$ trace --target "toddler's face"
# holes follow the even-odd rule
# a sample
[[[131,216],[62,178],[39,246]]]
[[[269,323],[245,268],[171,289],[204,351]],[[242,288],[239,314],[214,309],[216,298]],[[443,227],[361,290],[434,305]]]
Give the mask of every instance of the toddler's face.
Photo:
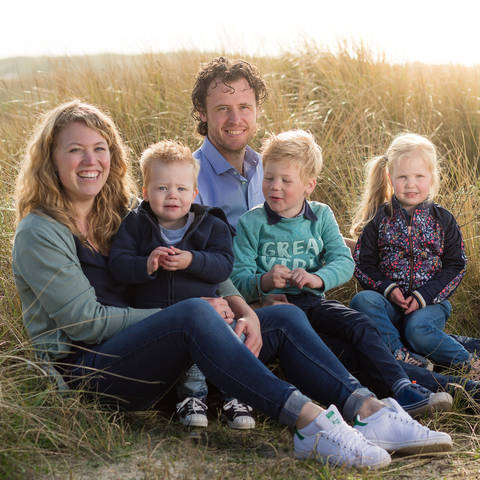
[[[272,160],[267,162],[264,168],[264,176],[262,188],[266,201],[272,210],[283,217],[292,218],[299,214],[303,206],[305,198],[312,193],[316,183],[315,179],[311,179],[306,182],[300,177],[299,171],[295,164],[287,160]]]
[[[414,152],[395,161],[393,165],[393,170],[390,176],[395,195],[402,206],[410,213],[413,211],[416,206],[427,200],[433,184],[433,178],[426,162],[419,152]]]
[[[160,224],[167,229],[177,229],[182,227],[185,223],[187,214],[198,192],[194,187],[194,177],[193,166],[187,163],[180,163],[166,164],[155,160],[151,165],[150,178],[147,187],[143,189],[143,195],[145,200],[149,201],[150,205]]]

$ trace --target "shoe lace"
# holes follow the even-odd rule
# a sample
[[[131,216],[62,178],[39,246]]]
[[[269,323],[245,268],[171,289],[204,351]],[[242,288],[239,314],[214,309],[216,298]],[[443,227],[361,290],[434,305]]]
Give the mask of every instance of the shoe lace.
[[[323,436],[343,449],[353,452],[357,455],[361,455],[362,451],[361,445],[370,444],[370,443],[361,433],[345,424],[340,424],[327,431],[321,431],[317,436],[315,447],[316,448],[319,437]]]
[[[194,413],[194,414],[199,413],[204,413],[208,408],[206,404],[199,399],[194,397],[188,397],[178,404],[177,403],[176,409],[178,413],[185,408],[189,414]]]
[[[246,413],[250,413],[252,410],[252,406],[251,408],[248,404],[241,402],[240,402],[236,399],[232,399],[232,400],[228,402],[223,406],[224,410],[229,410],[231,407],[235,413],[239,414]]]
[[[414,357],[412,353],[405,349],[398,349],[395,356],[396,359],[408,364],[417,366],[422,367],[424,366],[424,362],[423,362],[417,358]]]
[[[390,411],[388,414],[388,417],[394,420],[408,425],[409,424],[413,426],[418,430],[426,433],[430,431],[429,428],[422,425],[411,417],[408,413],[402,410],[398,410],[394,411]]]

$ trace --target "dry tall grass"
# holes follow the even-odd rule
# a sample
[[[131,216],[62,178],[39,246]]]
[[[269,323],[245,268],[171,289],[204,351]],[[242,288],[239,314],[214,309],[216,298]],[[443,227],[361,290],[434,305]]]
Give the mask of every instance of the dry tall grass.
[[[42,70],[0,81],[0,353],[0,478],[34,478],[37,464],[44,468],[57,459],[82,454],[93,460],[99,455],[104,458],[126,445],[129,431],[122,418],[87,407],[74,398],[61,399],[37,373],[21,323],[21,315],[11,273],[10,255],[13,233],[13,185],[26,140],[38,115],[64,101],[77,98],[96,104],[110,112],[131,149],[134,160],[148,144],[164,138],[179,138],[195,149],[201,141],[193,134],[194,124],[190,114],[190,93],[194,76],[200,64],[215,56],[197,52],[182,52],[173,54],[151,54],[134,57],[43,59]],[[320,51],[315,45],[307,45],[303,52],[274,58],[249,58],[265,75],[270,91],[254,146],[258,146],[264,133],[296,127],[310,129],[324,149],[325,168],[315,197],[332,205],[344,233],[348,232],[349,218],[360,189],[363,163],[370,156],[382,152],[396,133],[408,130],[428,135],[439,148],[443,159],[443,187],[438,201],[454,212],[461,223],[469,259],[468,275],[453,299],[455,313],[450,327],[463,333],[478,334],[477,314],[480,304],[479,206],[480,69],[457,66],[393,65],[374,58],[361,46],[352,54],[346,49],[334,55]],[[242,470],[242,460],[234,460],[244,478],[257,478],[269,474],[271,478],[285,478],[285,472],[312,479],[321,474],[311,465],[300,466],[284,459],[266,473],[260,457],[252,467]],[[467,432],[475,433],[476,424],[468,417],[459,416],[451,425],[463,435]],[[473,436],[461,446],[469,459],[478,452],[477,437]],[[205,470],[198,466],[198,477],[209,471],[210,453],[203,453]],[[270,435],[267,426],[266,441],[274,451],[279,448],[270,437],[279,434],[278,428]],[[353,283],[340,293],[346,298],[353,293]],[[411,468],[411,463],[392,473],[394,477]],[[221,470],[212,476],[223,478]]]

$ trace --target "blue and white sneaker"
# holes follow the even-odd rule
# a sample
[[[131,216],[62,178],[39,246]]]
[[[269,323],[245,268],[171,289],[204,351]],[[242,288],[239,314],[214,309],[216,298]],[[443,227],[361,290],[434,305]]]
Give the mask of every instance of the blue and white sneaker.
[[[307,427],[295,431],[294,438],[294,456],[298,459],[312,458],[322,463],[332,466],[339,466],[376,469],[390,465],[391,458],[386,450],[373,444],[361,434],[346,423],[334,405],[332,405],[324,411]]]
[[[440,392],[434,393],[418,384],[414,383],[411,383],[402,388],[395,396],[396,400],[405,411],[412,417],[419,416],[426,414],[432,414],[433,412],[450,411],[453,403],[453,398],[448,392]]]
[[[391,398],[382,400],[386,406],[363,420],[355,419],[354,428],[363,435],[366,439],[389,452],[394,452],[404,454],[411,454],[437,452],[450,450],[452,446],[452,439],[447,433],[435,431],[423,426],[406,413],[395,400]]]

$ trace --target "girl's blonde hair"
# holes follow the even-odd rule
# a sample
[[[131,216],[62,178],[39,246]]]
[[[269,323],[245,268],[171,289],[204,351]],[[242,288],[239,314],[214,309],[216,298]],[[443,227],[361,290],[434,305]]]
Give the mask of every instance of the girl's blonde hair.
[[[373,219],[380,205],[391,202],[393,194],[393,188],[389,178],[393,171],[395,163],[415,152],[420,154],[427,166],[432,176],[432,185],[429,194],[429,200],[433,200],[438,191],[440,183],[440,175],[436,149],[432,142],[423,136],[411,133],[404,133],[395,137],[384,155],[372,158],[366,165],[365,184],[361,200],[353,218],[350,234],[357,238],[361,233],[365,225]]]
[[[60,132],[74,122],[80,123],[100,134],[107,142],[110,154],[110,171],[105,184],[95,198],[93,208],[89,215],[89,235],[103,254],[108,252],[112,236],[116,233],[123,217],[127,211],[131,200],[137,191],[130,175],[126,149],[118,131],[112,120],[94,106],[74,100],[63,104],[45,114],[41,119],[27,145],[26,153],[16,183],[16,224],[31,212],[48,215],[66,226],[83,241],[87,241],[76,226],[72,205],[65,194],[57,173],[53,158],[57,138]]]
[[[313,135],[309,132],[302,130],[289,130],[276,135],[272,134],[264,140],[261,151],[262,155],[262,161],[264,166],[272,161],[286,160],[293,163],[298,169],[300,176],[303,181],[307,181],[313,178],[317,179],[323,166],[323,160],[321,147],[315,141]]]

